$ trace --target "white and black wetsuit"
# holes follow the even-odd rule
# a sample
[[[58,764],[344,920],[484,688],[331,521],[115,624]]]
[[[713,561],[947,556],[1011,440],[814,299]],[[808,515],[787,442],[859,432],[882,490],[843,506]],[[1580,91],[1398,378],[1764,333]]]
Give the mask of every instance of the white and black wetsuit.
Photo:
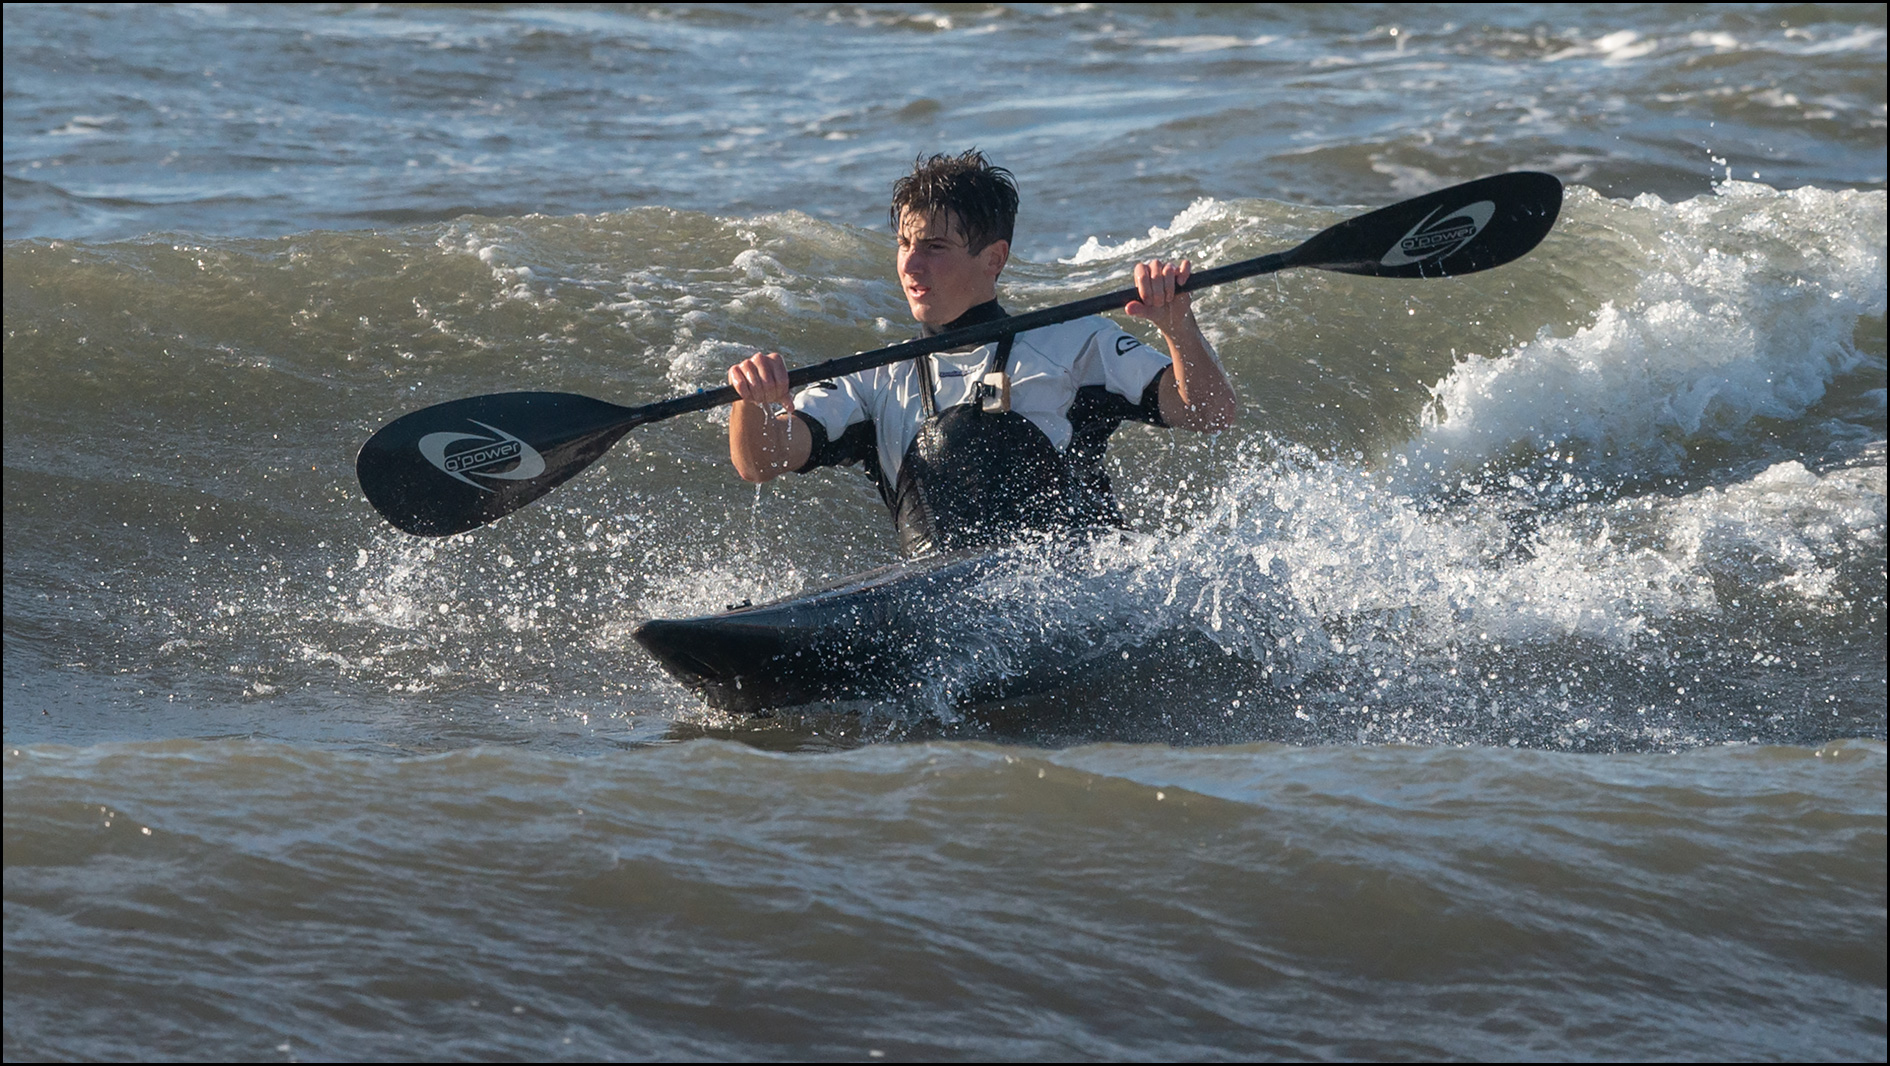
[[[1122,524],[1103,462],[1108,437],[1125,419],[1160,425],[1159,378],[1171,361],[1099,315],[1036,330],[964,351],[943,353],[814,384],[796,394],[796,411],[812,435],[812,452],[802,470],[861,462],[893,514],[903,552],[910,556],[993,543],[1019,533]],[[984,411],[978,386],[995,365],[1010,376],[1010,411]],[[1006,315],[995,300],[975,308],[944,329],[960,328]]]

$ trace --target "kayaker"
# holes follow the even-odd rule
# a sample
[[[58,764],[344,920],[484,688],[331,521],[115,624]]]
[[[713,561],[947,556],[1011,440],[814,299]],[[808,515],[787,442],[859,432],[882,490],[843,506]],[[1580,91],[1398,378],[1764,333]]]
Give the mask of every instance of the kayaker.
[[[828,465],[862,463],[893,515],[903,553],[909,556],[997,542],[1021,533],[1122,524],[1103,461],[1108,436],[1125,420],[1206,432],[1227,430],[1237,417],[1233,388],[1193,314],[1190,295],[1174,291],[1190,277],[1190,262],[1152,259],[1134,266],[1137,295],[1123,310],[1157,327],[1169,350],[1165,356],[1099,315],[811,385],[792,395],[781,355],[762,352],[729,368],[728,381],[743,399],[731,408],[730,456],[740,477],[758,483]],[[1011,173],[974,151],[923,158],[894,187],[889,219],[898,238],[897,272],[911,312],[926,337],[1006,316],[995,289],[1010,253],[1018,196]]]

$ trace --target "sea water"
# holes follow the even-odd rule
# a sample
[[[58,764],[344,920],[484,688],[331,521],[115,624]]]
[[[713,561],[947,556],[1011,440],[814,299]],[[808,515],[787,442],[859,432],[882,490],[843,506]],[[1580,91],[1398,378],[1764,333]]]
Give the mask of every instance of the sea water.
[[[12,5],[5,10],[5,1054],[10,1058],[1882,1058],[1885,1053],[1885,37],[1883,7],[657,6],[427,8]],[[909,337],[884,214],[889,183],[919,154],[977,145],[1017,175],[1024,202],[1003,300],[1022,311],[1121,287],[1134,261],[1156,255],[1216,264],[1280,249],[1367,208],[1503,169],[1546,169],[1570,184],[1561,222],[1529,258],[1475,277],[1403,283],[1299,271],[1207,290],[1196,306],[1241,395],[1241,425],[1214,439],[1125,426],[1108,459],[1130,528],[1070,568],[998,574],[974,592],[980,627],[910,698],[735,719],[708,711],[628,638],[635,622],[783,595],[893,559],[891,525],[865,477],[845,468],[748,487],[727,468],[724,414],[640,427],[583,477],[495,526],[435,542],[396,533],[360,499],[351,459],[374,428],[428,402],[521,388],[572,391],[634,405],[721,382],[727,364],[762,349],[804,364]],[[998,705],[963,700],[1042,639],[1107,642],[1095,668],[1062,689]]]

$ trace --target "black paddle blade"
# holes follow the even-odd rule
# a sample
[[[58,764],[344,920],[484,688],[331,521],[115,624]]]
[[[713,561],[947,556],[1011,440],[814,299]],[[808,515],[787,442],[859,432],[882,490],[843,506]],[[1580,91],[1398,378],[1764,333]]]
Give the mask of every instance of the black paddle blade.
[[[1562,203],[1562,183],[1552,175],[1538,172],[1516,172],[1475,180],[1375,211],[1328,228],[1289,253],[1291,265],[1379,277],[1418,278],[1460,275],[1485,270],[1517,259],[1535,247],[1551,229]]]
[[[405,415],[373,434],[357,456],[357,477],[370,504],[398,529],[420,536],[446,536],[482,526],[535,500],[583,470],[644,419],[631,409],[578,395],[546,392],[514,392],[449,401]]]

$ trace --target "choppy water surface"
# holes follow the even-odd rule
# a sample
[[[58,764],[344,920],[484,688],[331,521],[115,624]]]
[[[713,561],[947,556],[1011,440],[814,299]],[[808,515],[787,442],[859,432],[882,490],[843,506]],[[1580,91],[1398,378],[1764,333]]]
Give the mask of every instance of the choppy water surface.
[[[1881,188],[1884,181],[1884,13],[1867,5],[1528,5],[1411,7],[1299,5],[810,5],[512,5],[207,5],[128,11],[105,5],[23,5],[7,14],[6,235],[114,238],[173,228],[242,236],[444,220],[466,213],[566,215],[647,205],[743,216],[789,208],[848,225],[879,226],[888,183],[918,150],[981,144],[1026,178],[1025,242],[1064,254],[1089,235],[1132,235],[1197,197],[1265,196],[1317,204],[1381,202],[1503,169],[1535,166],[1612,195],[1694,196],[1727,172],[1784,187]]]
[[[1659,759],[1466,749],[1103,746],[1053,751],[972,744],[879,745],[810,759],[706,742],[584,759],[498,747],[402,761],[271,742],[182,741],[7,753],[8,1054],[26,1057],[748,1057],[891,1058],[1430,1057],[1859,1057],[1881,1038],[1882,918],[1882,744],[1700,751]]]
[[[1882,1058],[1885,1053],[1885,33],[1882,7],[931,8],[9,7],[6,12],[5,479],[6,1056],[11,1057],[1445,1057]],[[423,543],[381,525],[352,484],[353,449],[389,417],[452,397],[529,387],[640,402],[720,381],[725,364],[760,347],[806,363],[907,336],[880,203],[912,154],[977,142],[1018,173],[1026,204],[1006,304],[1040,307],[1117,287],[1138,255],[1222,262],[1284,247],[1367,206],[1505,168],[1547,168],[1571,183],[1562,222],[1532,257],[1475,277],[1405,284],[1300,272],[1209,291],[1198,306],[1243,398],[1242,425],[1214,441],[1129,426],[1112,444],[1113,476],[1135,529],[1068,569],[997,573],[973,594],[977,631],[905,700],[740,721],[706,712],[629,641],[635,621],[783,594],[890,559],[890,525],[864,477],[834,470],[753,490],[727,471],[723,422],[701,415],[638,429],[592,472],[489,530]],[[1105,667],[1061,690],[998,705],[962,702],[1044,637],[1106,645]]]

